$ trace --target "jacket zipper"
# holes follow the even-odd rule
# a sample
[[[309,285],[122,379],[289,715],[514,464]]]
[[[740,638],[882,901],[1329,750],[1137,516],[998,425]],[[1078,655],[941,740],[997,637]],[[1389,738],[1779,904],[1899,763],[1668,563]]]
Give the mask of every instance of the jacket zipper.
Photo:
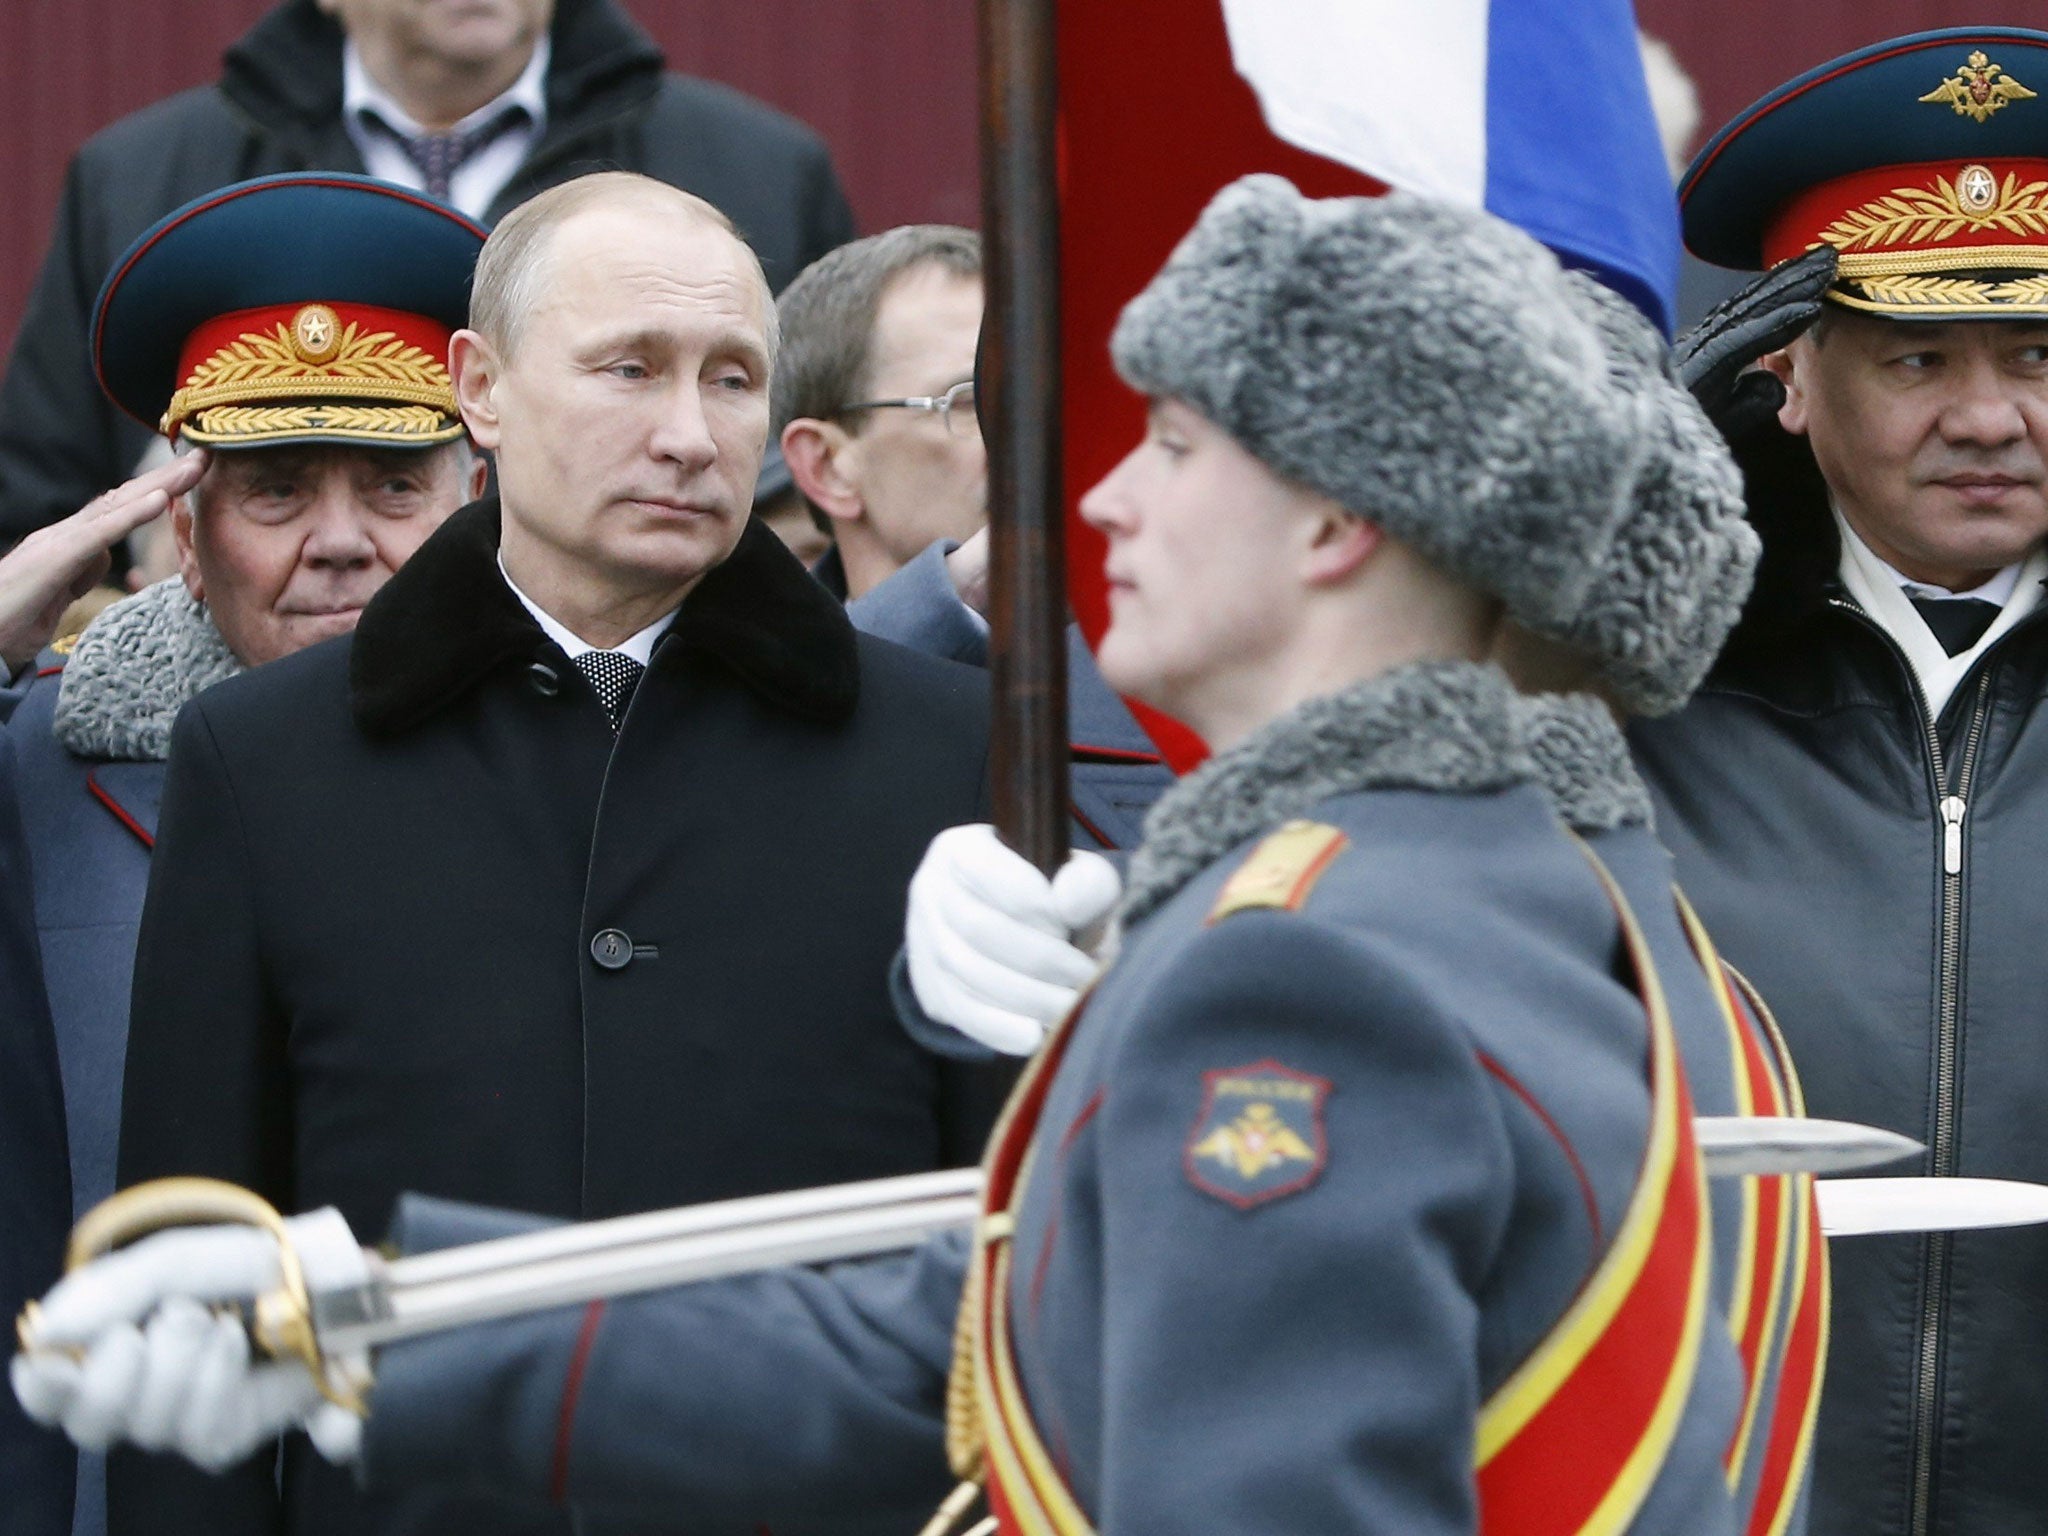
[[[1942,881],[1932,1173],[1939,1178],[1956,1173],[1956,1110],[1959,1039],[1962,892],[1964,860],[1964,825],[1977,757],[1988,714],[1991,670],[1981,663],[1954,785],[1949,784],[1937,723],[1903,650],[1858,604],[1835,597],[1829,603],[1857,616],[1882,638],[1898,658],[1920,706],[1941,834]],[[1938,1375],[1946,1313],[1946,1281],[1952,1234],[1935,1232],[1924,1240],[1918,1359],[1912,1427],[1913,1475],[1909,1528],[1912,1536],[1929,1536],[1938,1402]]]

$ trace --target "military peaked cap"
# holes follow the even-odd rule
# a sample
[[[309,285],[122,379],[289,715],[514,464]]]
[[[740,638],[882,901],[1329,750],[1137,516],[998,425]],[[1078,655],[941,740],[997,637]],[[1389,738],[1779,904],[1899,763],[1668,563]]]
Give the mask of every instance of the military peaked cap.
[[[463,432],[448,368],[448,338],[466,322],[472,276],[486,232],[461,214],[414,192],[364,176],[315,173],[269,176],[229,186],[185,205],[146,231],[114,266],[97,299],[91,334],[93,364],[104,391],[123,411],[168,436],[220,449],[314,441],[421,447],[452,440]]]
[[[1980,26],[1919,33],[1863,48],[1812,69],[1743,110],[1706,145],[1680,184],[1685,240],[1696,256],[1728,268],[1760,269],[1825,243],[1840,251],[1840,275],[1828,298],[1845,306],[1892,317],[1936,320],[2048,317],[2048,32]]]

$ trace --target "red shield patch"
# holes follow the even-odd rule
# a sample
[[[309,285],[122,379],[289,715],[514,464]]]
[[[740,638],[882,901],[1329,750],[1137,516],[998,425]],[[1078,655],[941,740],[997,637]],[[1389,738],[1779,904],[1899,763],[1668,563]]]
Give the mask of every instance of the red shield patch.
[[[1317,1180],[1327,1161],[1323,1108],[1332,1084],[1269,1059],[1249,1065],[1204,1073],[1204,1101],[1184,1148],[1184,1168],[1191,1183],[1198,1189],[1242,1210],[1304,1190]]]

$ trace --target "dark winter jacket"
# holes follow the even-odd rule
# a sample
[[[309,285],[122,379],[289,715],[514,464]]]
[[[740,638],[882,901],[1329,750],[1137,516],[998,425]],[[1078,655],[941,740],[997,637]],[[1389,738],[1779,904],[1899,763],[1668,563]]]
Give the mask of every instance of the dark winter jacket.
[[[970,1162],[981,1149],[1009,1073],[942,1062],[914,1046],[895,1021],[885,986],[910,875],[933,834],[985,815],[986,689],[982,674],[862,636],[761,524],[695,588],[658,646],[615,739],[594,693],[513,594],[496,565],[497,506],[485,501],[457,513],[375,597],[355,633],[223,682],[188,705],[175,732],[137,961],[119,1165],[123,1182],[177,1172],[224,1176],[294,1210],[337,1205],[358,1232],[381,1232],[402,1189],[566,1217],[590,1217]],[[528,1529],[496,1507],[441,1502],[365,1506],[348,1478],[293,1442],[280,1527],[267,1463],[215,1481],[162,1463],[116,1457],[109,1493],[113,1532],[508,1532]]]
[[[80,150],[69,170],[51,243],[0,385],[0,544],[54,521],[130,475],[151,434],[108,402],[94,381],[87,340],[91,306],[114,261],[156,220],[197,196],[251,176],[311,169],[364,171],[342,121],[342,32],[313,0],[285,0],[226,53],[222,80],[160,101],[104,129]],[[812,260],[853,236],[852,217],[825,148],[808,128],[725,86],[664,72],[661,52],[613,0],[558,0],[552,27],[546,125],[527,162],[485,213],[487,224],[537,191],[598,169],[636,169],[705,197],[731,217],[754,246],[777,289]]]
[[[1810,1113],[1876,1123],[1924,1140],[1930,1149],[1920,1172],[2047,1180],[2048,1041],[2039,1012],[2048,966],[2042,931],[2048,826],[2048,611],[2036,610],[1988,648],[1930,729],[1903,653],[1843,590],[1825,488],[1804,444],[1776,432],[1749,452],[1750,513],[1766,545],[1756,593],[1700,696],[1676,717],[1636,726],[1632,738],[1682,881],[1726,955],[1770,1000],[1799,1065]],[[2036,1449],[2048,1402],[2048,1227],[1942,1236],[1865,1238],[1834,1243],[1831,1351],[1818,1431],[1812,1529],[1819,1536],[2034,1536],[2048,1511],[2048,1462]]]

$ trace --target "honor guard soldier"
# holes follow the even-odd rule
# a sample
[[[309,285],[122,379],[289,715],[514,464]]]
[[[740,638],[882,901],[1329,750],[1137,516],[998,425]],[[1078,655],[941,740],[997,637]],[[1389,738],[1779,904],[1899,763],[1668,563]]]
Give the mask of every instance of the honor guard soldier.
[[[1687,376],[1737,452],[1763,553],[1754,597],[1697,699],[1672,718],[1638,724],[1632,738],[1682,881],[1727,955],[1769,999],[1801,1068],[1811,1111],[1903,1131],[1929,1147],[1922,1173],[2048,1179],[2048,1143],[2031,1132],[2048,1089],[2048,1062],[2028,1027],[2041,993],[2040,871],[2048,865],[2048,629],[2041,600],[2048,534],[2048,32],[1966,27],[1897,38],[1822,64],[1742,111],[1704,147],[1681,185],[1686,242],[1703,259],[1764,274],[1681,343]],[[2035,1303],[2048,1235],[2025,1231],[1863,1239],[1837,1247],[1828,1399],[1817,1430],[1812,1528],[1825,1536],[2004,1536],[2041,1529],[2048,1477],[2031,1432],[2048,1405],[2048,1336]]]
[[[872,1450],[935,1434],[945,1399],[956,1471],[986,1480],[997,1528],[1022,1532],[1280,1530],[1723,1533],[1736,1528],[1724,1458],[1744,1411],[1735,1344],[1711,1323],[1711,1235],[1688,1094],[1657,964],[1628,896],[1552,811],[1507,677],[1483,662],[1503,615],[1565,639],[1644,484],[1643,415],[1613,382],[1601,338],[1548,253],[1496,220],[1403,197],[1312,204],[1276,178],[1254,178],[1225,190],[1117,328],[1118,367],[1153,403],[1146,438],[1083,505],[1108,538],[1113,621],[1100,653],[1109,681],[1187,718],[1219,751],[1159,803],[1121,901],[1116,959],[1035,1059],[990,1147],[985,1215],[973,1241],[821,1272],[786,1271],[417,1341],[327,1369],[338,1396],[376,1374],[366,1421],[327,1404],[303,1365],[247,1365],[246,1333],[190,1300],[267,1286],[279,1252],[261,1232],[170,1233],[87,1269],[51,1298],[34,1339],[86,1347],[82,1362],[40,1349],[18,1359],[16,1389],[42,1417],[220,1460],[283,1423],[308,1422],[376,1486],[417,1478],[479,1480],[599,1514],[667,1508],[710,1526],[805,1530],[849,1506],[898,1531],[924,1493]],[[323,1289],[365,1262],[329,1212],[291,1222],[288,1237]],[[479,1235],[489,1218],[414,1207],[403,1243]],[[964,1260],[969,1272],[950,1393],[946,1341]],[[1616,642],[1653,648],[1659,637],[1622,616]]]
[[[1659,966],[1697,1111],[1708,1115],[1801,1114],[1800,1086],[1788,1052],[1755,991],[1723,961],[1674,882],[1671,859],[1653,834],[1649,795],[1632,765],[1615,713],[1659,717],[1681,706],[1698,686],[1740,613],[1758,553],[1744,516],[1739,475],[1711,422],[1670,375],[1669,348],[1638,310],[1589,278],[1570,276],[1571,294],[1605,339],[1611,376],[1640,410],[1647,455],[1634,501],[1578,610],[1540,636],[1509,623],[1494,654],[1531,697],[1517,704],[1538,777],[1562,820],[1590,842],[1632,901]],[[905,1022],[921,1040],[967,1055],[990,1049],[1029,1053],[1072,1004],[1094,966],[1070,911],[1102,876],[1079,854],[1049,883],[982,829],[961,829],[943,838],[912,888],[910,953],[918,966],[920,995],[906,1000]],[[1741,1428],[1724,1453],[1741,1532],[1797,1531],[1820,1389],[1827,1306],[1827,1260],[1809,1178],[1777,1176],[1713,1181],[1716,1318],[1736,1344],[1744,1367]]]

